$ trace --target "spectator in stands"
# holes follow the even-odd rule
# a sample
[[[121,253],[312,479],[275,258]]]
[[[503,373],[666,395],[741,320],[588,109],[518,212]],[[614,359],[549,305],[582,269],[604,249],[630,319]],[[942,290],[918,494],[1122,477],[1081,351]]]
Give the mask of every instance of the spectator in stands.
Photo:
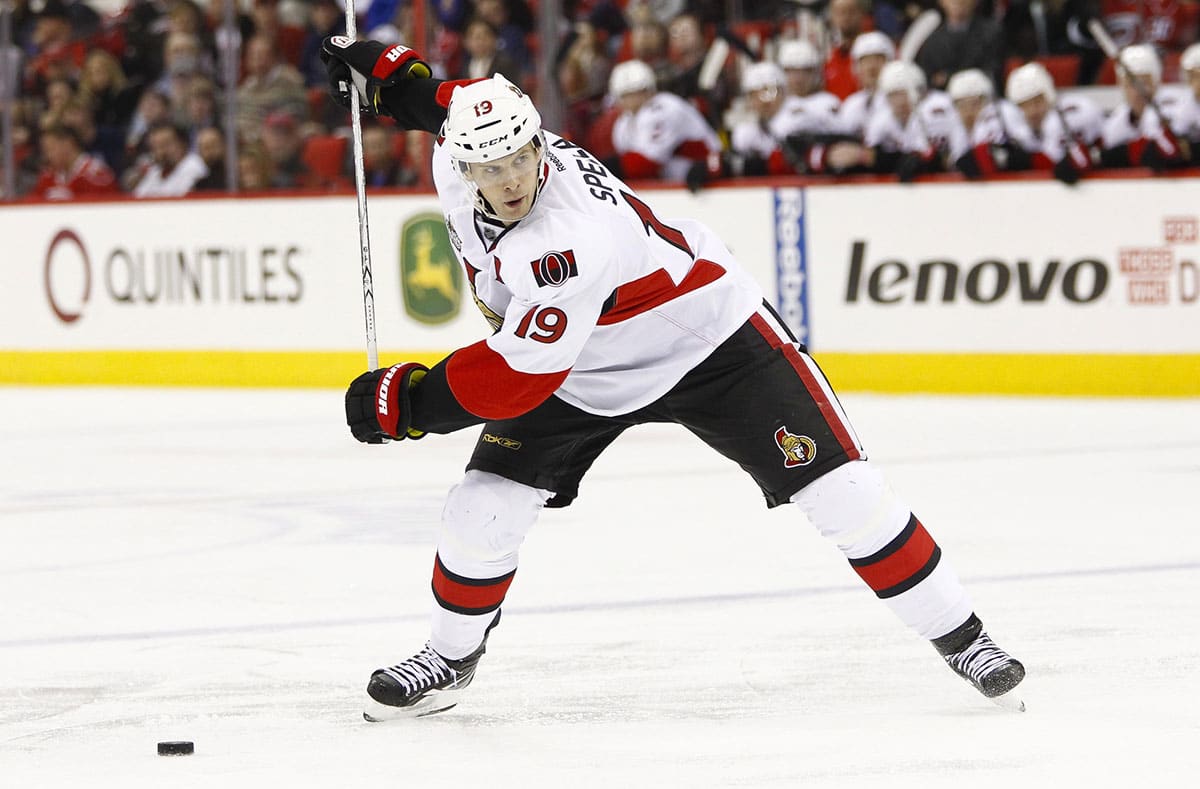
[[[41,136],[41,145],[44,168],[33,193],[46,200],[71,200],[76,198],[118,193],[119,189],[114,173],[100,158],[86,153],[75,131],[65,126],[55,125],[43,130]]]
[[[1166,118],[1161,115],[1154,99],[1161,83],[1162,65],[1152,45],[1140,44],[1124,48],[1119,55],[1123,68],[1118,69],[1118,78],[1123,100],[1109,115],[1104,125],[1101,140],[1101,161],[1104,166],[1113,167],[1144,166],[1159,170],[1186,164],[1189,158],[1186,143],[1182,144]]]
[[[635,60],[622,63],[613,68],[608,92],[623,110],[613,127],[612,140],[618,158],[609,162],[611,168],[622,177],[636,179],[654,178],[683,184],[694,166],[711,167],[713,172],[719,171],[721,145],[716,133],[694,106],[672,93],[656,90],[653,72],[647,64]]]
[[[1005,48],[1008,55],[1026,61],[1043,56],[1074,55],[1080,58],[1080,72],[1074,77],[1081,84],[1091,84],[1103,60],[1103,54],[1086,31],[1086,20],[1099,15],[1099,0],[1010,0],[1002,18]]]
[[[284,112],[296,117],[305,117],[307,110],[307,99],[303,84],[303,79],[294,67],[280,61],[273,40],[256,34],[245,46],[245,77],[237,90],[238,114],[238,125],[241,133],[251,138],[255,136],[267,116],[273,112]]]
[[[490,76],[499,72],[515,84],[521,84],[522,68],[509,54],[500,50],[500,42],[497,29],[492,23],[481,17],[474,17],[468,22],[464,31],[462,43],[466,55],[462,60],[459,72],[452,75],[451,79],[476,79]]]
[[[289,113],[278,111],[268,115],[264,122],[261,140],[271,161],[272,169],[271,185],[276,188],[290,189],[307,186],[307,168],[302,158],[304,140],[301,134],[298,119]]]
[[[728,60],[732,60],[732,54],[727,60],[726,67],[720,69],[715,82],[710,88],[700,84],[701,69],[709,48],[699,17],[690,13],[683,13],[672,19],[668,26],[668,57],[671,67],[665,81],[659,83],[663,90],[692,101],[699,108],[709,124],[714,127],[721,126],[724,113],[737,93],[737,85],[735,81],[736,69],[730,68]]]
[[[165,95],[151,88],[142,93],[127,131],[125,142],[126,161],[131,160],[148,153],[147,136],[150,128],[158,124],[170,121],[172,112],[170,102]]]
[[[885,64],[895,58],[895,48],[890,38],[877,30],[858,35],[851,48],[851,55],[855,76],[860,88],[844,100],[838,109],[838,125],[840,133],[861,142],[869,118],[884,101],[877,89],[879,75]]]
[[[1092,168],[1104,122],[1104,114],[1094,103],[1079,95],[1066,95],[1059,98],[1050,74],[1044,66],[1035,62],[1023,65],[1010,73],[1006,85],[1006,96],[1019,110],[1020,116],[1008,122],[1007,134],[1012,144],[1021,155],[1014,158],[1011,154],[1005,169],[1033,169],[1053,172],[1056,177],[1066,183],[1074,183]]]
[[[31,38],[32,50],[29,55],[25,76],[25,91],[37,94],[50,80],[59,79],[76,80],[87,53],[86,43],[75,35],[67,5],[61,0],[47,0],[41,12],[36,15]]]
[[[1103,0],[1099,4],[1103,23],[1119,47],[1137,44],[1151,44],[1157,49],[1175,50],[1195,40],[1196,34],[1193,3],[1188,0],[1158,0],[1150,3],[1145,0]]]
[[[149,129],[148,140],[152,163],[133,189],[134,196],[139,198],[162,197],[179,197],[190,193],[197,182],[207,175],[207,167],[197,154],[189,151],[184,131],[173,123],[160,123]]]
[[[75,87],[72,81],[65,78],[54,78],[46,84],[44,94],[46,105],[39,122],[39,127],[44,128],[62,124],[62,115],[66,107],[75,97]]]
[[[837,97],[822,89],[822,63],[820,55],[813,44],[804,39],[794,39],[781,42],[777,55],[778,62],[785,76],[787,93],[802,100],[803,111],[818,120],[824,132],[832,131],[840,103]]]
[[[195,34],[179,32],[168,34],[163,45],[163,56],[164,72],[154,85],[155,89],[167,96],[172,105],[181,116],[193,80],[205,73],[202,64],[202,53],[200,40]]]
[[[396,156],[397,134],[393,129],[380,125],[376,125],[363,128],[363,150],[365,179],[368,186],[381,187],[409,186],[416,183],[417,176],[415,171],[406,167]]]
[[[196,152],[207,168],[207,175],[196,182],[193,188],[194,192],[209,191],[225,191],[227,186],[226,171],[226,137],[221,128],[216,126],[208,126],[198,130],[196,137]]]
[[[523,0],[473,0],[474,12],[471,16],[482,18],[491,24],[498,34],[499,50],[511,60],[521,72],[531,70],[533,65],[526,43],[526,35],[533,31],[533,16],[528,3]]]
[[[854,60],[851,53],[853,42],[863,30],[869,10],[869,0],[830,0],[827,11],[830,41],[830,50],[823,67],[825,89],[842,101],[860,88],[854,72]]]
[[[238,189],[243,192],[262,192],[270,189],[272,179],[270,158],[262,143],[257,141],[241,146],[239,150],[238,173],[239,180]]]
[[[611,63],[604,46],[593,26],[586,22],[577,22],[565,44],[557,65],[557,76],[559,88],[566,109],[565,118],[566,136],[577,140],[582,138],[602,110]]]
[[[673,73],[673,67],[668,57],[667,43],[668,39],[667,27],[655,19],[647,19],[633,24],[628,32],[630,48],[631,59],[641,60],[649,65],[654,72],[658,84],[667,84]]]
[[[202,128],[221,124],[222,120],[218,115],[215,83],[204,77],[197,77],[192,82],[188,89],[181,112],[182,124],[189,132],[189,140],[194,147],[197,134]]]
[[[327,88],[327,73],[320,58],[321,44],[325,37],[343,34],[345,30],[345,16],[335,0],[314,0],[310,7],[308,22],[302,47],[298,66],[307,87]]]
[[[125,164],[125,139],[142,87],[141,81],[131,81],[127,79],[118,59],[106,50],[94,49],[87,55],[82,72],[76,98],[89,109],[95,126],[96,138],[95,146],[108,164],[116,172],[121,172]]]
[[[930,87],[944,89],[952,73],[971,68],[979,68],[996,83],[999,79],[1003,63],[1003,40],[999,25],[993,20],[977,13],[977,0],[938,0],[943,13],[943,21],[929,36],[917,53],[916,62],[926,73]]]

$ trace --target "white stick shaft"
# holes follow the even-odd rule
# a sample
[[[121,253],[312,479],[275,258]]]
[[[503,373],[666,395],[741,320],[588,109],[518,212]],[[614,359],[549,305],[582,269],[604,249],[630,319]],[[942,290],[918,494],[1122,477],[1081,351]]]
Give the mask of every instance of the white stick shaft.
[[[366,192],[359,91],[351,84],[351,120],[354,168],[357,203],[366,343],[368,370],[379,369],[372,270]],[[357,37],[357,26],[353,0],[346,0],[346,36],[352,40]]]

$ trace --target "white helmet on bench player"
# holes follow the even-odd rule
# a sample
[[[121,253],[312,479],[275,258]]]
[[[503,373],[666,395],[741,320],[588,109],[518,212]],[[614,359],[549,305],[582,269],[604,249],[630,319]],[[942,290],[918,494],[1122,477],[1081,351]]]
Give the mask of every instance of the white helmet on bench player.
[[[544,183],[544,159],[546,143],[541,127],[541,117],[531,99],[499,73],[469,85],[456,87],[452,93],[442,131],[443,142],[458,173],[472,192],[476,207],[488,217],[501,219],[480,192],[470,174],[469,164],[489,162],[514,154],[532,142],[537,154],[537,191]]]
[[[1006,94],[1008,99],[1015,104],[1021,104],[1043,95],[1047,102],[1054,103],[1056,99],[1056,92],[1052,77],[1047,69],[1041,64],[1034,62],[1030,62],[1019,67],[1011,72],[1008,78],[1006,86]]]

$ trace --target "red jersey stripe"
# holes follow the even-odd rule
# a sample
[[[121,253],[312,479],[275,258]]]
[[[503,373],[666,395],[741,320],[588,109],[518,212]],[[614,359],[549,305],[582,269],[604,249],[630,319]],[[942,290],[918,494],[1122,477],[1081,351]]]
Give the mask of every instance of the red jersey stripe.
[[[480,341],[453,353],[446,365],[446,380],[454,397],[464,409],[476,416],[489,420],[513,418],[529,411],[538,406],[559,388],[570,370],[551,373],[527,373],[514,370],[501,355],[490,348],[485,341]]]
[[[610,325],[627,320],[717,280],[726,273],[724,268],[711,261],[701,259],[696,261],[692,268],[677,286],[667,272],[661,269],[617,288],[613,296],[612,305],[597,321],[597,325]]]

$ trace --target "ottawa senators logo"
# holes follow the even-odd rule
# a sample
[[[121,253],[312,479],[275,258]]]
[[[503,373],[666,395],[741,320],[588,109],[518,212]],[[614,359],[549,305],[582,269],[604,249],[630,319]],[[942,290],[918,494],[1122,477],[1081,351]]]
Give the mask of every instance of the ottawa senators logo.
[[[534,277],[539,287],[551,286],[560,287],[566,283],[569,278],[578,276],[578,270],[573,250],[567,250],[563,252],[554,251],[548,252],[539,259],[530,263]]]
[[[816,455],[816,445],[814,440],[807,436],[793,434],[787,431],[786,427],[780,427],[775,434],[775,442],[785,457],[784,468],[793,468],[807,465],[813,461]]]

